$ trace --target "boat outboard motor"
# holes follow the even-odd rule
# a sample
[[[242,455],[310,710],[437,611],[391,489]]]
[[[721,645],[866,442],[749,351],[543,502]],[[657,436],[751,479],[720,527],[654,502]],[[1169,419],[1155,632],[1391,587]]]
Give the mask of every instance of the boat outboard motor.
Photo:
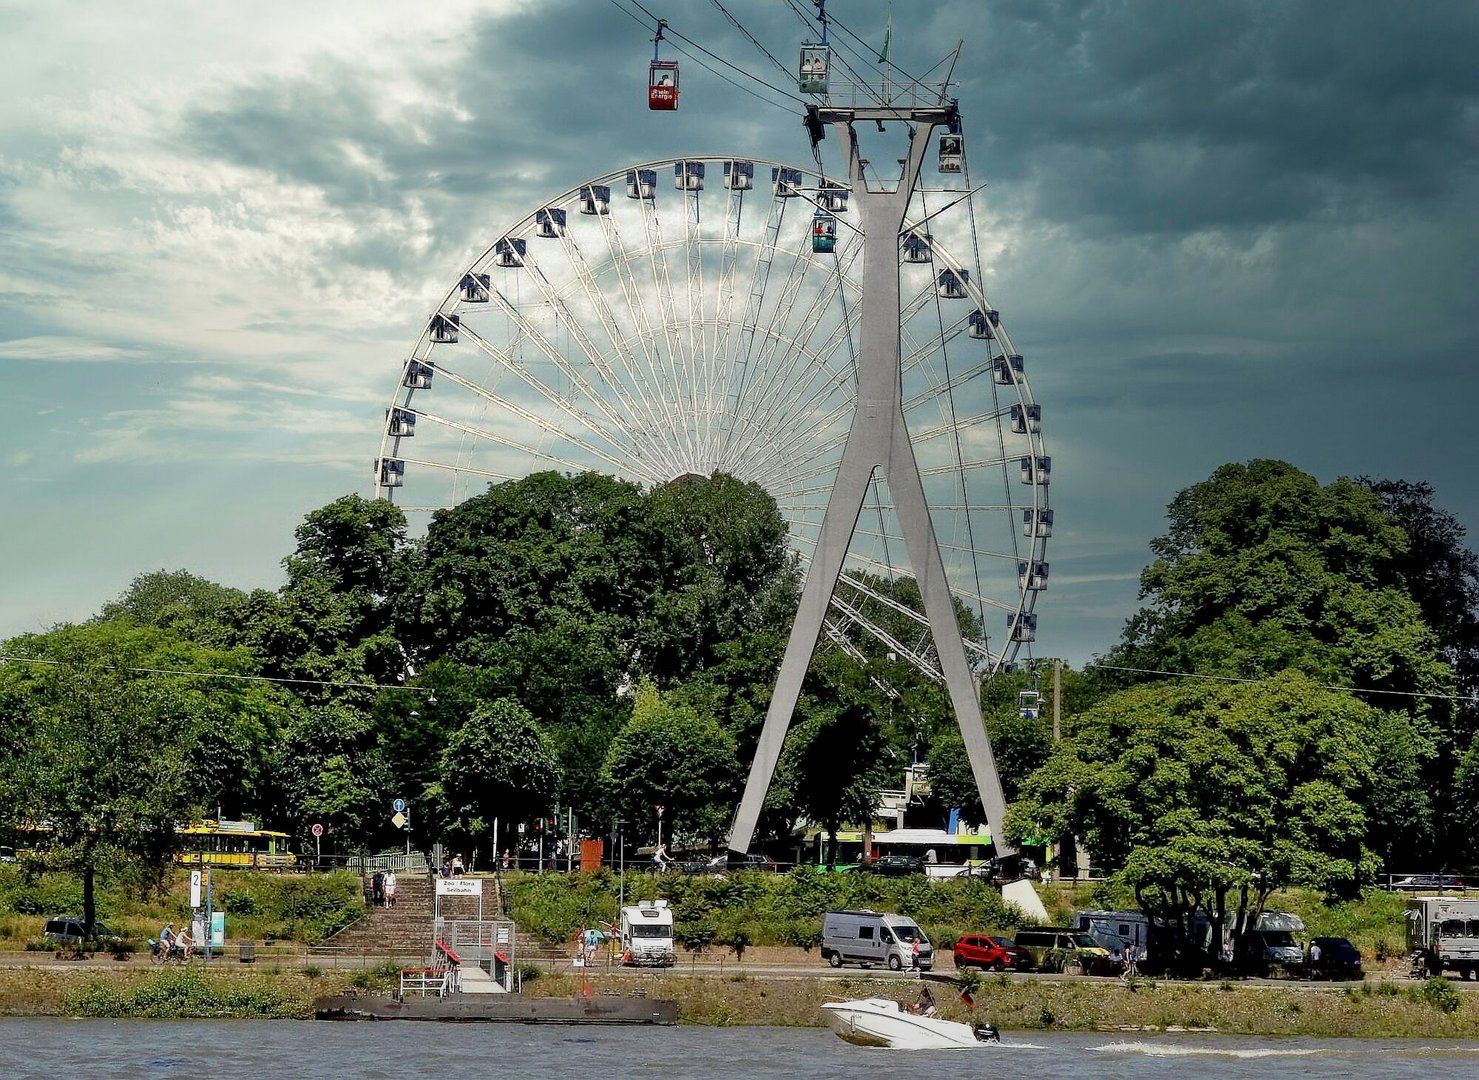
[[[972,1025],[972,1030],[977,1041],[988,1043],[1000,1043],[999,1031],[995,1025],[988,1022],[978,1021]]]

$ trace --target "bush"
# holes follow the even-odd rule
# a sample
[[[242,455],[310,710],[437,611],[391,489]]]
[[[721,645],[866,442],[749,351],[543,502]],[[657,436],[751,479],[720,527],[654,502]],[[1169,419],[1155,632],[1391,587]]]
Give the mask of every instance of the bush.
[[[1413,999],[1445,1013],[1454,1013],[1461,1005],[1461,994],[1453,987],[1448,979],[1440,976],[1427,979],[1422,986],[1412,988]]]
[[[72,1015],[91,1018],[119,1018],[130,1017],[165,1019],[254,1018],[289,1018],[303,1015],[306,1005],[279,987],[261,980],[239,981],[208,977],[198,968],[179,968],[161,971],[139,984],[125,987],[106,981],[94,982],[67,997],[64,1008]]]

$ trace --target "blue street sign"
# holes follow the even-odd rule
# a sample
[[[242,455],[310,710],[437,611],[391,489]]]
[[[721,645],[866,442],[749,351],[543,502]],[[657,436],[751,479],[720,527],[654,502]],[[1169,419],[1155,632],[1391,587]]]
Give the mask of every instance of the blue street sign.
[[[401,798],[396,798],[393,802],[393,810],[398,813],[403,812],[406,808],[406,801]]]

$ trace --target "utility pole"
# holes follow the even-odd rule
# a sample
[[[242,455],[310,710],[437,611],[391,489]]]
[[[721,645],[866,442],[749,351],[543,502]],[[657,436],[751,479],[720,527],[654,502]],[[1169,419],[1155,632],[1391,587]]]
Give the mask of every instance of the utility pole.
[[[1053,708],[1052,734],[1054,744],[1058,743],[1061,738],[1061,686],[1062,664],[1061,659],[1054,659]]]

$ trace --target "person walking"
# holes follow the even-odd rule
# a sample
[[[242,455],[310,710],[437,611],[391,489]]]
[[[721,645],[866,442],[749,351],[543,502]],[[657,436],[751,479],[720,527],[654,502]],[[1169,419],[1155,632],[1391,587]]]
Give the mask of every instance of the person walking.
[[[393,871],[389,871],[384,874],[383,885],[383,899],[385,908],[394,908],[398,883],[396,875]]]
[[[376,870],[373,874],[371,879],[372,889],[372,904],[375,906],[383,906],[385,901],[384,880],[385,875],[382,871]]]
[[[920,960],[920,942],[916,936],[911,945],[911,971],[917,977],[921,977]]]

